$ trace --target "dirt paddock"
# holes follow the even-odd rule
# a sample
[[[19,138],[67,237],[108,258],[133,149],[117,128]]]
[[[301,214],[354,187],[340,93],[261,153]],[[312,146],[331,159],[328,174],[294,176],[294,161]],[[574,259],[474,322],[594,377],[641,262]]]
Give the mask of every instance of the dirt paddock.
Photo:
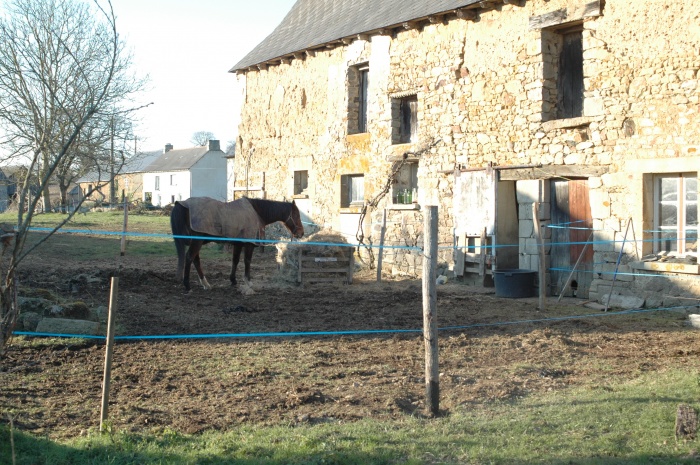
[[[113,429],[135,431],[169,428],[187,433],[226,429],[239,424],[286,424],[353,421],[364,418],[387,419],[424,414],[424,357],[421,284],[416,278],[376,282],[375,270],[360,271],[352,285],[337,283],[300,286],[278,280],[274,249],[266,248],[265,253],[255,252],[252,269],[255,294],[245,295],[228,284],[229,258],[202,260],[213,290],[205,291],[193,282],[193,291],[186,296],[174,278],[176,258],[122,258],[116,323],[118,336],[198,336],[118,341],[114,353],[109,418]],[[440,330],[440,408],[444,414],[497,399],[514,399],[535,392],[585,385],[605,385],[612,378],[633,378],[645,372],[681,367],[697,369],[700,340],[682,311],[603,316],[574,299],[558,304],[550,298],[546,312],[539,312],[536,299],[500,299],[489,289],[450,282],[438,288],[438,323]],[[0,364],[0,411],[13,415],[15,425],[22,430],[58,438],[80,435],[98,426],[105,343],[99,340],[16,338]],[[40,256],[23,265],[20,278],[23,288],[44,289],[93,306],[109,304],[110,276],[117,270],[114,261],[75,264]],[[264,337],[228,337],[245,333],[349,332],[374,330],[388,332]],[[77,274],[99,279],[76,280]],[[585,318],[555,319],[578,315]],[[220,334],[227,337],[199,337]]]

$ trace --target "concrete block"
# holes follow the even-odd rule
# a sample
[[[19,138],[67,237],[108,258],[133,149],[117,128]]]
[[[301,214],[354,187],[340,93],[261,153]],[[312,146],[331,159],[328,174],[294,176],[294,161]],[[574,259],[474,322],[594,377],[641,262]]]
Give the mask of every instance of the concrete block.
[[[609,193],[603,189],[589,189],[589,195],[591,210],[591,215],[593,219],[606,219],[610,217],[611,213],[611,203]]]
[[[534,237],[534,223],[530,220],[528,221],[519,221],[519,238],[529,238]]]
[[[63,334],[86,335],[102,335],[103,333],[100,329],[100,323],[92,321],[57,318],[43,318],[36,327],[36,332],[42,333]]]
[[[539,253],[539,249],[537,241],[535,238],[525,238],[524,241],[524,248],[520,250],[527,254],[533,255],[537,255]]]
[[[601,300],[601,303],[608,304],[609,308],[635,309],[639,308],[643,308],[645,301],[644,297],[634,296],[630,296],[613,293],[611,296],[608,292]],[[609,296],[609,302],[607,301]]]
[[[518,203],[518,217],[520,221],[528,221],[532,224],[532,202],[528,203]]]
[[[548,182],[543,182],[542,191],[540,193],[540,180],[522,180],[516,182],[516,197],[519,204],[526,203],[531,203],[536,201],[543,202],[550,202],[550,191]]]

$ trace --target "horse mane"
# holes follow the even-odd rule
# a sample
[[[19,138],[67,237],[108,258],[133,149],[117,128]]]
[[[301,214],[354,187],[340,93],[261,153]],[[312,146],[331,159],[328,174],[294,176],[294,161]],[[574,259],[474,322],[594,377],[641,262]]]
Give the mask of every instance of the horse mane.
[[[290,214],[294,205],[292,202],[287,202],[272,200],[245,197],[251,204],[261,218],[267,221],[284,221]]]

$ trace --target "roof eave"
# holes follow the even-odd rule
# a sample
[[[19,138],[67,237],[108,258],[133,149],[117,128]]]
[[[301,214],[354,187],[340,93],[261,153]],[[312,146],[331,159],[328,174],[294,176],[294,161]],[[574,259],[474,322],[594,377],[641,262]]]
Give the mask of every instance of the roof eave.
[[[372,36],[393,34],[396,29],[410,29],[419,27],[427,21],[431,23],[444,22],[451,16],[455,18],[469,20],[477,22],[480,10],[493,9],[498,3],[513,4],[520,4],[524,0],[481,0],[472,4],[460,8],[447,10],[416,18],[410,20],[356,33],[313,45],[307,48],[291,51],[287,53],[255,63],[239,66],[246,58],[242,60],[228,71],[230,73],[243,74],[249,71],[261,71],[270,66],[275,66],[294,59],[304,59],[308,56],[314,56],[316,52],[334,48],[338,46],[348,45],[356,40],[369,40]]]

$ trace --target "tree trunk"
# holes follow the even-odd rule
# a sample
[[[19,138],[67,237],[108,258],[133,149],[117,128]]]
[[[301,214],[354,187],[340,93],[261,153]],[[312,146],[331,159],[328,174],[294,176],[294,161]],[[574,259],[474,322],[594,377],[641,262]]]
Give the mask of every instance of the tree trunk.
[[[10,283],[0,288],[0,357],[4,357],[6,344],[11,338],[13,332],[19,315],[19,310],[16,297],[16,282],[14,278],[14,272],[10,275],[8,275],[6,283]]]
[[[42,186],[42,190],[41,194],[43,199],[44,209],[44,213],[47,213],[51,211],[51,202],[50,195],[49,182],[47,179]],[[40,175],[40,180],[44,180],[46,176],[48,168],[51,162],[48,155],[43,155],[43,164]]]
[[[59,185],[60,191],[60,208],[62,213],[67,213],[68,209],[68,186],[65,186],[62,184]]]

